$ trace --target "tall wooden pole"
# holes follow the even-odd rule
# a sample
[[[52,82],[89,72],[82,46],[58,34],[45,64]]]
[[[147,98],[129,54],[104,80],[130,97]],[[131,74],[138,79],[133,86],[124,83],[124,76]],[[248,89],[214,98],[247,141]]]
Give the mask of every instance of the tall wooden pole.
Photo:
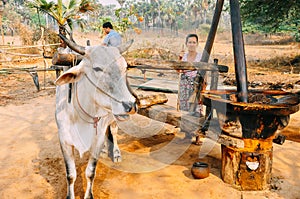
[[[2,41],[2,45],[4,45],[4,33],[2,25],[2,18],[4,9],[4,5],[3,1],[0,1],[0,25],[1,31]]]
[[[201,62],[208,62],[211,52],[213,45],[217,30],[219,22],[219,21],[221,14],[224,2],[224,0],[217,0],[216,7],[213,18],[209,34],[208,35],[205,47],[204,46],[204,51],[201,58]]]
[[[239,1],[237,0],[230,0],[230,6],[231,22],[232,30],[233,48],[234,54],[235,70],[237,85],[238,97],[238,101],[243,102],[247,102],[248,100],[248,87],[247,78],[246,63],[244,46],[244,42],[243,38],[241,21]]]
[[[224,0],[217,0],[216,6],[212,22],[210,30],[203,53],[202,52],[201,62],[208,62],[212,48],[217,30],[218,25],[224,2]],[[195,100],[193,104],[191,104],[189,111],[190,112],[194,112],[197,106],[200,95],[200,93],[203,87],[205,73],[207,73],[204,71],[198,71],[197,76],[197,77],[194,84],[195,85],[194,90],[194,94],[196,94]]]

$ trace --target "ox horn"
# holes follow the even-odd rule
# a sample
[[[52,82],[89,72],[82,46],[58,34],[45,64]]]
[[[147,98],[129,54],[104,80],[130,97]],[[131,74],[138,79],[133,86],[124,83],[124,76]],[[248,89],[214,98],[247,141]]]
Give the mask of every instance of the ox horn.
[[[79,45],[74,42],[73,42],[63,35],[64,34],[59,33],[60,38],[66,43],[69,48],[82,55],[85,55],[85,47]]]
[[[129,48],[132,44],[134,40],[132,38],[130,41],[126,42],[126,43],[119,46],[118,47],[118,48],[120,52],[120,54],[121,54],[128,50]]]

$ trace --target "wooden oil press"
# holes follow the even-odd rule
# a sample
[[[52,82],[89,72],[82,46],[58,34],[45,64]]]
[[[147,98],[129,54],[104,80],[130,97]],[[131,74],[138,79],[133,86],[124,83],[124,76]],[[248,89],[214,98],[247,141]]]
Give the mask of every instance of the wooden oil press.
[[[219,126],[222,134],[239,140],[244,144],[236,146],[221,143],[222,153],[222,169],[221,174],[223,181],[243,190],[263,190],[269,187],[271,176],[273,157],[273,140],[276,135],[276,131],[287,126],[289,122],[289,116],[299,110],[299,96],[287,92],[272,90],[248,90],[246,64],[241,22],[239,0],[230,0],[230,6],[233,44],[237,90],[211,90],[202,92],[204,103],[208,108],[209,116],[215,108],[217,113]],[[207,61],[211,50],[222,8],[224,0],[218,0],[217,3],[211,28],[205,48],[208,55],[203,57],[202,61]],[[197,92],[199,93],[201,89],[200,87]],[[199,79],[200,85],[202,80]]]
[[[174,61],[150,60],[135,60],[131,61],[127,60],[129,66],[134,67],[169,70],[165,68],[172,68],[172,70],[198,70],[198,74],[194,84],[195,103],[190,108],[189,113],[193,113],[200,95],[206,108],[206,114],[205,118],[198,118],[194,121],[190,115],[186,115],[177,111],[166,105],[157,105],[139,110],[139,114],[149,117],[156,120],[161,118],[152,116],[164,114],[165,118],[170,118],[170,121],[161,121],[177,126],[181,123],[180,127],[183,132],[192,132],[200,127],[201,132],[207,137],[206,130],[211,130],[218,138],[218,142],[221,143],[222,155],[222,169],[221,174],[223,181],[241,190],[263,190],[268,188],[270,183],[271,177],[273,157],[273,141],[276,136],[276,131],[288,126],[290,114],[297,112],[299,109],[299,99],[298,95],[276,90],[248,90],[246,64],[243,38],[240,14],[239,0],[230,0],[231,20],[237,90],[217,90],[218,72],[227,72],[228,68],[218,65],[217,61],[213,64],[207,63],[209,59],[217,29],[224,1],[225,0],[217,0],[215,11],[206,44],[202,55],[201,62],[191,63]],[[206,71],[212,71],[210,91],[202,91],[202,87]],[[217,119],[213,118],[214,109],[217,113]],[[214,132],[214,126],[219,127]]]

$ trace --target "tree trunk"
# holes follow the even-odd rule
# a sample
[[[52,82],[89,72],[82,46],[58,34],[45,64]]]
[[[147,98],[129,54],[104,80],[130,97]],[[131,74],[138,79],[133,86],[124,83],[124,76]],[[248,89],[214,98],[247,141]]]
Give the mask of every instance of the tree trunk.
[[[244,143],[244,148],[240,148],[229,146],[222,145],[222,165],[221,176],[224,182],[230,184],[239,189],[247,191],[252,190],[250,191],[264,190],[268,188],[270,184],[272,174],[273,150],[272,143],[273,137],[265,140],[243,139]]]

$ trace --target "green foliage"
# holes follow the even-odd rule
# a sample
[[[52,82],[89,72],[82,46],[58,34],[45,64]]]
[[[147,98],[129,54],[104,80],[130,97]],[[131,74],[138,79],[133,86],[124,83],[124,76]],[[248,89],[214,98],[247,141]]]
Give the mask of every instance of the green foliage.
[[[255,31],[268,33],[271,32],[279,32],[292,33],[296,38],[299,34],[300,24],[300,1],[298,0],[280,1],[282,0],[240,0],[241,4],[241,12],[244,29],[245,31],[250,32]]]
[[[96,9],[95,1],[93,0],[68,0],[70,1],[57,0],[57,4],[52,1],[49,2],[45,0],[35,0],[27,2],[27,7],[32,8],[36,8],[52,17],[55,19],[59,26],[63,26],[68,25],[68,26],[72,31],[74,22],[76,22],[80,27],[84,27],[86,23],[85,19],[82,16],[83,12],[84,13],[90,12]]]
[[[57,21],[59,25],[64,25],[68,24],[72,30],[74,20],[77,22],[84,21],[81,19],[81,13],[90,10],[91,5],[97,4],[97,14],[90,18],[88,26],[82,22],[82,27],[86,26],[85,30],[96,30],[101,31],[101,24],[99,18],[110,18],[116,29],[122,33],[124,33],[128,30],[132,29],[139,33],[140,29],[149,27],[170,28],[173,30],[183,28],[186,30],[197,29],[201,23],[210,22],[206,18],[211,16],[213,12],[215,1],[209,0],[154,0],[146,1],[134,0],[118,1],[122,4],[122,8],[117,9],[113,6],[101,6],[97,0],[70,0],[66,1],[62,0],[34,0],[30,1],[24,1],[32,8],[37,8],[51,16]],[[75,13],[74,10],[80,11]]]
[[[115,10],[115,15],[117,18],[116,22],[114,28],[115,26],[115,28],[118,32],[123,33],[130,27],[130,24],[128,18],[129,17],[127,13],[125,11],[127,10],[123,9],[119,8],[120,9]]]
[[[30,17],[31,17],[31,23],[35,26],[39,27],[40,25],[45,26],[46,26],[46,22],[45,18],[40,16],[36,13],[32,13]]]
[[[114,5],[106,6],[101,6],[97,0],[70,0],[66,1],[62,0],[34,0],[30,1],[25,1],[32,7],[37,8],[53,17],[61,25],[67,24],[72,29],[76,23],[86,31],[102,31],[102,24],[106,21],[111,21],[117,31],[124,34],[129,30],[134,30],[138,32],[138,30],[152,26],[164,29],[169,28],[173,30],[193,31],[197,29],[201,32],[207,32],[209,25],[205,26],[205,23],[210,24],[211,19],[214,12],[216,1],[210,0],[152,0],[148,1],[144,0],[131,0],[121,1],[122,7],[117,9]],[[254,32],[265,33],[282,32],[292,34],[299,39],[300,31],[300,0],[291,0],[287,1],[277,0],[240,0],[241,12],[244,32]],[[83,13],[90,13],[91,10],[96,10],[92,17],[88,18],[88,26]],[[225,1],[223,11],[225,15],[229,13],[229,1]],[[30,18],[33,18],[33,23],[38,23],[34,14],[30,12]],[[228,18],[226,22],[219,21],[228,27]],[[23,1],[13,1],[18,3]],[[141,16],[143,20],[140,22]]]
[[[124,8],[120,8],[115,11],[115,16],[117,17],[116,26],[116,30],[117,30],[122,33],[125,33],[128,29],[132,29],[136,30],[136,26],[135,25],[139,22],[143,21],[143,17],[139,15],[138,11],[136,6],[132,5],[125,5],[125,7]]]

